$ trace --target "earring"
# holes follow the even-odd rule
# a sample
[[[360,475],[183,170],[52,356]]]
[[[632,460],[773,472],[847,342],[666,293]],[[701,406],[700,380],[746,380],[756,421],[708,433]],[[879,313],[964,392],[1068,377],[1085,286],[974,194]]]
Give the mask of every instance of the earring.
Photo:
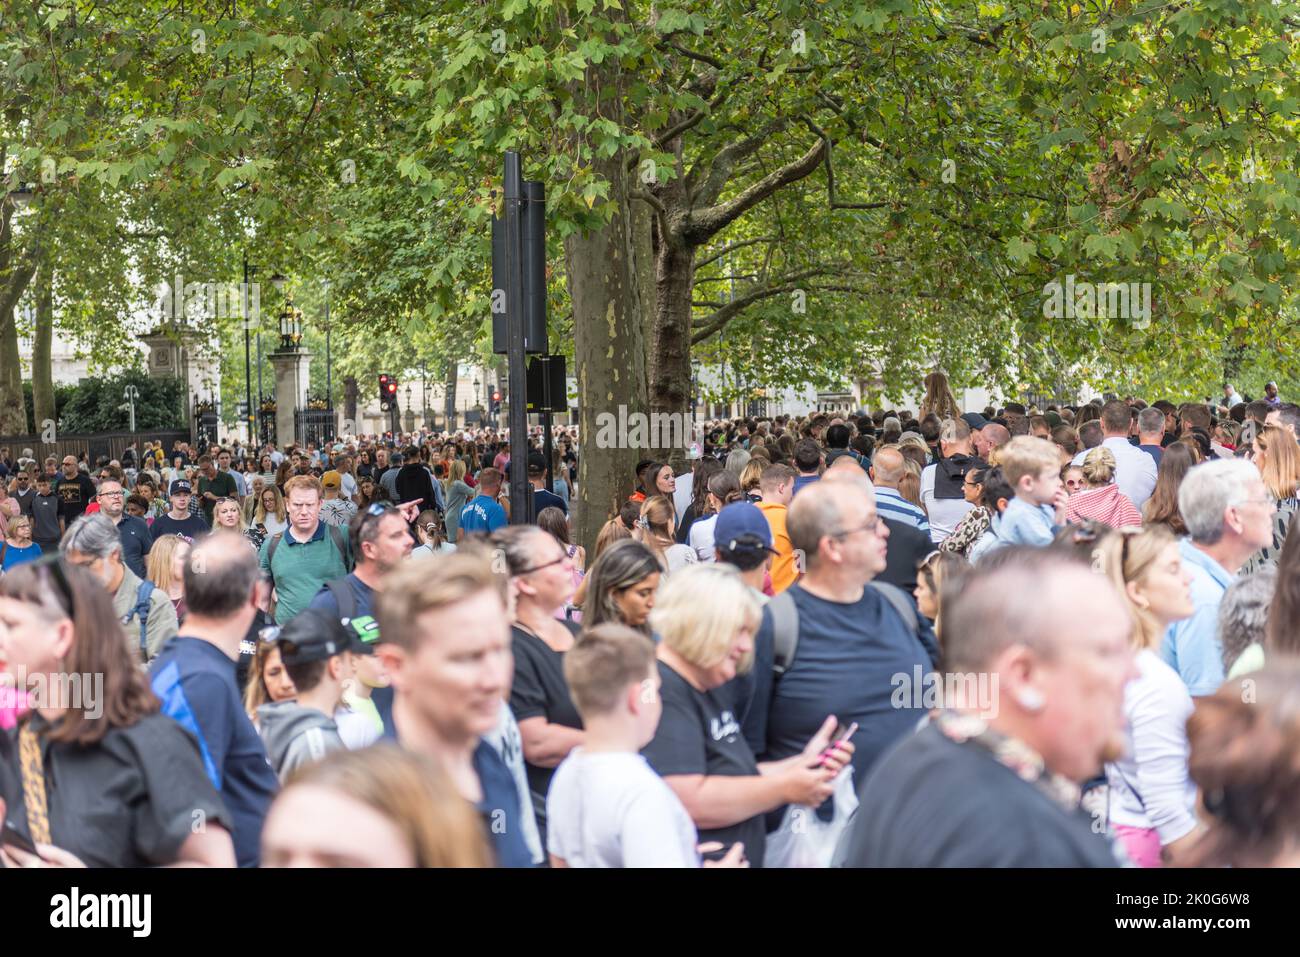
[[[1045,705],[1045,700],[1041,693],[1032,688],[1027,688],[1020,692],[1017,697],[1018,703],[1027,711],[1034,713],[1041,711]]]

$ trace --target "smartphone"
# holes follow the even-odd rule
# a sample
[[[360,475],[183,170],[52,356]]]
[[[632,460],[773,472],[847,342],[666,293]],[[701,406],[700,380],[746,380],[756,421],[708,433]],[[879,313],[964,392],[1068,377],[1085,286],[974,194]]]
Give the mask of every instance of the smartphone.
[[[34,855],[38,853],[32,841],[7,820],[3,825],[3,829],[0,833],[0,843],[16,847],[26,852]]]
[[[855,734],[859,727],[858,722],[854,722],[846,728],[842,725],[838,726],[832,738],[833,744],[822,752],[819,765],[824,765],[830,752],[835,746],[846,742]]]

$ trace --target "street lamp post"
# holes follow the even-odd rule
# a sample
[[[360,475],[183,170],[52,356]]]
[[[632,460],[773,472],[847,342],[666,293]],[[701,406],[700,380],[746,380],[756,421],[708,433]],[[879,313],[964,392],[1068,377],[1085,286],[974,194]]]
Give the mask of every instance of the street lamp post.
[[[257,413],[251,401],[252,390],[251,381],[250,307],[250,277],[255,271],[256,267],[250,266],[245,251],[243,258],[242,310],[244,323],[246,398],[246,416],[250,446],[254,443],[254,425]],[[259,351],[259,402],[261,389],[260,374],[260,348]]]
[[[327,406],[332,412],[333,408],[332,394],[330,322],[330,303],[329,292],[331,283],[329,279],[323,279],[322,284],[325,294],[325,322],[326,344],[326,400]]]
[[[135,406],[135,401],[139,396],[139,389],[133,384],[128,384],[125,388],[124,394],[129,406],[129,430],[133,435],[136,431]]]

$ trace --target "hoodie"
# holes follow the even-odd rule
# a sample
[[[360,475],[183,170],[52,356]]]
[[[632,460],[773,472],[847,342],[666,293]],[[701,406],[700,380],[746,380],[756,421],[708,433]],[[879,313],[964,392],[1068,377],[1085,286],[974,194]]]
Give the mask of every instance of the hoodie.
[[[345,748],[334,719],[317,710],[301,706],[296,701],[290,700],[259,706],[257,713],[259,729],[272,767],[282,782],[298,767],[318,761],[331,751]]]

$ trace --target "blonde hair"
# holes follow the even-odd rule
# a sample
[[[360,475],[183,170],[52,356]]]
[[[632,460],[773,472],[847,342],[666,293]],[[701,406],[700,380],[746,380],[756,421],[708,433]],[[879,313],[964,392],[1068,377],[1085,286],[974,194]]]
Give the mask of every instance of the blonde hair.
[[[624,524],[621,518],[615,517],[608,520],[602,527],[597,537],[594,548],[593,559],[597,558],[611,545],[618,541],[630,539],[631,533]]]
[[[640,513],[643,535],[642,542],[655,553],[661,564],[664,564],[664,551],[675,543],[674,534],[676,516],[671,501],[664,495],[656,495],[648,498],[642,503]]]
[[[740,484],[743,492],[749,492],[760,487],[762,473],[767,466],[765,461],[751,457],[742,470],[740,476]]]
[[[149,552],[146,567],[146,577],[159,589],[167,593],[173,584],[172,567],[173,554],[178,545],[186,544],[183,539],[176,535],[164,535],[154,541]]]
[[[1086,482],[1093,487],[1100,487],[1108,485],[1114,480],[1117,463],[1114,454],[1108,449],[1102,446],[1098,446],[1088,451],[1080,468]]]
[[[925,507],[920,494],[921,474],[921,468],[911,459],[904,458],[904,471],[897,484],[897,490],[902,498],[925,511]]]
[[[1284,430],[1274,425],[1263,429],[1257,436],[1255,441],[1257,449],[1263,453],[1263,463],[1260,469],[1262,480],[1271,493],[1279,500],[1297,497],[1297,486],[1300,482],[1300,445]]]
[[[1054,471],[1059,470],[1059,455],[1055,445],[1047,440],[1030,436],[1017,436],[1009,441],[1001,448],[998,461],[1008,482],[1014,489],[1018,486],[1020,479],[1027,476],[1036,478],[1044,469],[1050,468]]]
[[[503,611],[507,608],[506,577],[495,573],[490,550],[459,549],[450,554],[406,560],[389,575],[377,602],[377,615],[384,642],[396,644],[409,651],[416,649],[427,636],[416,620],[425,613],[459,603],[484,591],[490,591],[501,603]]]
[[[660,635],[664,645],[698,668],[713,668],[729,656],[737,633],[744,627],[756,632],[761,619],[760,605],[734,566],[717,563],[687,564],[665,580],[658,593],[650,618],[651,628]],[[741,662],[738,670],[745,673],[753,664],[752,650]]]
[[[372,808],[393,823],[404,834],[417,868],[465,867],[484,868],[494,865],[484,825],[477,811],[460,795],[441,766],[428,756],[390,744],[379,744],[359,751],[337,750],[320,761],[301,766],[286,782],[284,790],[305,786],[334,790]]]
[[[1176,542],[1174,535],[1163,525],[1154,525],[1143,529],[1135,527],[1125,528],[1103,538],[1094,554],[1097,568],[1115,584],[1134,622],[1132,642],[1137,650],[1156,648],[1164,638],[1164,630],[1149,610],[1138,606],[1131,600],[1126,589],[1128,583],[1142,583],[1167,546]]]

